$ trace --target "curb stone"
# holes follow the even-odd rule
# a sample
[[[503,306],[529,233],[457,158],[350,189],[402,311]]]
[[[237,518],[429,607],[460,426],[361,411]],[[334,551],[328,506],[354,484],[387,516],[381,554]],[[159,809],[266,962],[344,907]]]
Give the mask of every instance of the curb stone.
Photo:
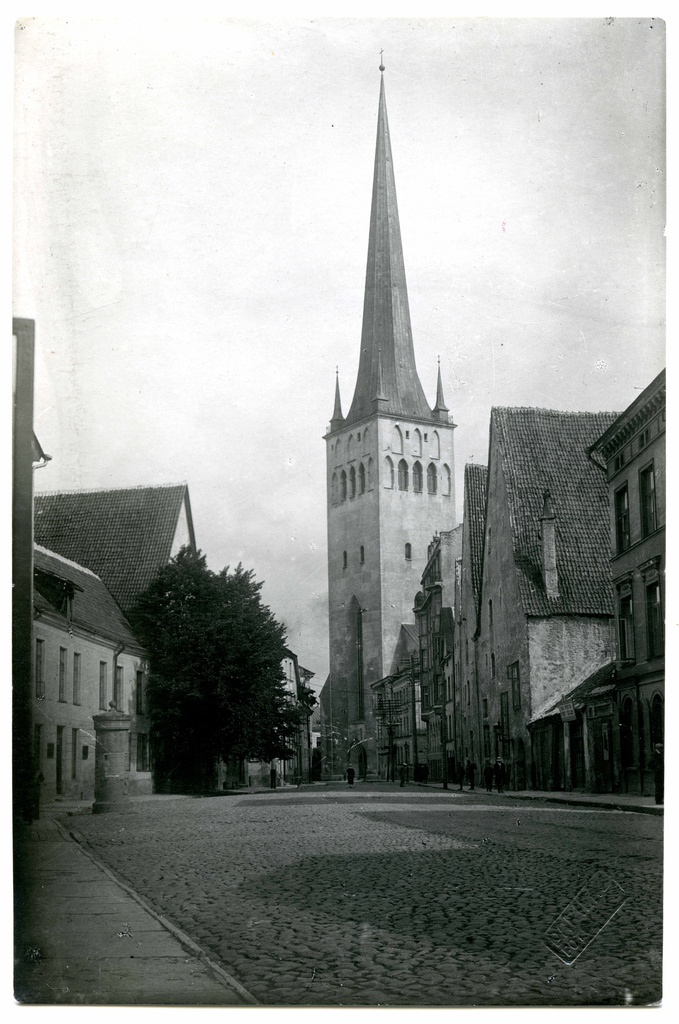
[[[77,843],[82,852],[86,856],[116,884],[121,888],[166,930],[172,934],[187,951],[195,955],[200,962],[209,969],[223,986],[238,994],[243,1001],[249,1005],[261,1005],[257,999],[234,978],[219,965],[214,962],[191,938],[169,920],[155,911],[136,891],[112,872],[106,865],[102,863],[90,849],[84,837],[72,828],[66,828],[55,818],[55,824],[62,834]]]

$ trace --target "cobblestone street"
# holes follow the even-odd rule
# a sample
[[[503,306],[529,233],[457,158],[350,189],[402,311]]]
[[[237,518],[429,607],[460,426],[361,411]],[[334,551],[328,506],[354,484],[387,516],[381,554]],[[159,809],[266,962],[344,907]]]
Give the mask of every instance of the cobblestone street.
[[[367,785],[350,789],[339,786],[140,804],[123,813],[67,819],[98,857],[160,913],[184,931],[263,1005],[387,1006],[646,1005],[661,998],[662,882],[662,817],[534,803],[478,793]],[[547,932],[561,914],[559,933],[572,954],[559,956],[549,946]],[[590,887],[574,911],[571,903],[584,886]]]

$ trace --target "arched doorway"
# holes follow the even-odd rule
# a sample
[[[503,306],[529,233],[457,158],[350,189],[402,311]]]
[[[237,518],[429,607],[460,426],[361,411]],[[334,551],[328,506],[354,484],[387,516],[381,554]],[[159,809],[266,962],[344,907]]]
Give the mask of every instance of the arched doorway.
[[[656,693],[653,698],[651,703],[650,724],[650,731],[651,745],[664,742],[664,714],[663,699],[661,695]]]
[[[525,748],[523,740],[519,739],[517,742],[516,751],[515,778],[516,790],[524,790],[526,787],[526,765]]]

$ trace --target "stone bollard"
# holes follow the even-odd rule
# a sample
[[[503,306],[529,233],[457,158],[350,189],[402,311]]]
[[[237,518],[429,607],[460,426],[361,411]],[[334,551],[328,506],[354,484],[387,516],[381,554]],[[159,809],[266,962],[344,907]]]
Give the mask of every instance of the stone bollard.
[[[129,801],[129,740],[131,717],[117,711],[111,701],[111,710],[93,717],[96,738],[95,755],[95,799],[92,809],[93,814],[122,810]]]

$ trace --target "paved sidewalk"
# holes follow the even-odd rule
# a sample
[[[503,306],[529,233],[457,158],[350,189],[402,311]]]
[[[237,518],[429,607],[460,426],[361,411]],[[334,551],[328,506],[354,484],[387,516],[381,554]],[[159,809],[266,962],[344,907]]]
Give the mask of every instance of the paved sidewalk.
[[[76,842],[68,830],[57,823],[46,807],[40,820],[21,829],[16,848],[15,881],[15,999],[21,1003],[50,1005],[59,1004],[101,1005],[230,1006],[257,1004],[255,999],[178,929],[156,914],[136,895]]]
[[[502,796],[507,799],[530,800],[577,806],[596,807],[604,809],[613,809],[631,812],[659,815],[664,815],[664,805],[656,805],[654,797],[629,794],[602,793],[598,794],[561,791],[548,791],[526,790],[519,791],[507,790],[500,794],[494,789],[492,793],[494,797]],[[447,792],[473,794],[477,799],[488,795],[483,784],[476,786],[472,792],[465,783],[464,790],[460,791],[459,785],[450,783]],[[432,784],[416,784],[416,788],[443,790],[441,782]]]

